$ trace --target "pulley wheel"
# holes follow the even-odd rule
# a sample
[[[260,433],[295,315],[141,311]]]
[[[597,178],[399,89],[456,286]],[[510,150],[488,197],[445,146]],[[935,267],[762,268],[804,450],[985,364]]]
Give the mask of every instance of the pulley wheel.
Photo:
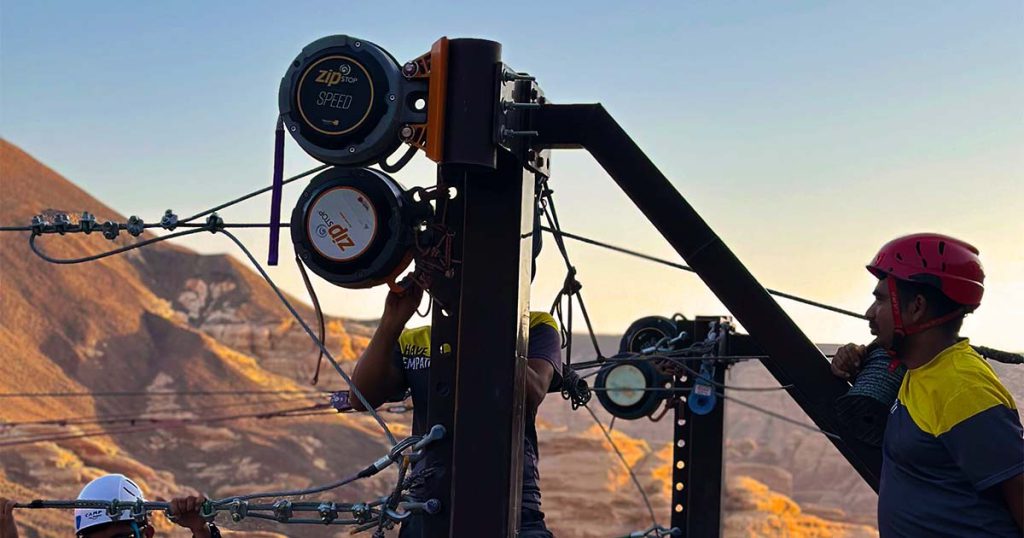
[[[594,390],[600,403],[609,413],[619,418],[632,420],[647,416],[654,412],[668,393],[664,385],[669,380],[659,373],[651,362],[643,360],[614,361],[603,367],[596,376]]]

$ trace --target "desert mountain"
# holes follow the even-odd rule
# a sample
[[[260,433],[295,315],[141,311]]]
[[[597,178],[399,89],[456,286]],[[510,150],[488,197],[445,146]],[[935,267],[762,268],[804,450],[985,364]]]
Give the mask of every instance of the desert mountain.
[[[4,366],[0,387],[1,393],[304,391],[316,355],[311,344],[258,275],[226,256],[201,256],[166,242],[88,264],[60,266],[44,263],[30,253],[26,233],[0,233],[0,310],[3,314],[0,343]],[[234,493],[329,482],[360,469],[386,450],[375,424],[362,415],[333,415],[273,420],[252,419],[205,425],[199,424],[113,436],[95,436],[0,448],[0,495],[18,498],[73,498],[87,481],[105,472],[122,472],[135,478],[153,499],[198,489],[216,498]],[[326,401],[301,394],[235,396],[185,394],[174,396],[0,398],[0,421],[8,423],[97,416],[112,417],[132,414],[178,418],[223,416],[303,407]],[[124,218],[8,142],[0,141],[0,222],[23,223],[42,212],[94,213],[100,221]],[[0,426],[0,443],[52,434],[63,435],[126,428],[123,424]],[[112,247],[103,237],[80,235],[40,239],[41,248],[54,257],[74,257],[95,254]],[[19,513],[25,536],[68,536],[71,515],[53,511]],[[373,329],[357,323],[331,319],[329,345],[351,359]],[[340,502],[372,499],[385,491],[384,475],[336,493]],[[324,536],[324,529],[288,529],[292,536]],[[248,519],[241,528],[280,530]],[[116,242],[126,244],[136,239],[124,237]],[[300,312],[312,320],[309,308]]]

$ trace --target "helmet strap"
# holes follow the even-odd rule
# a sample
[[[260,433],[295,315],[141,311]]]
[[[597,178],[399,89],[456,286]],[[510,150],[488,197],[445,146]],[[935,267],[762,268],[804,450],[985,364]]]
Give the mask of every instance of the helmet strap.
[[[887,280],[893,319],[893,335],[891,347],[887,351],[895,359],[897,350],[903,342],[906,336],[913,335],[943,324],[964,315],[968,310],[964,307],[958,308],[944,315],[925,322],[909,326],[904,326],[899,303],[899,295],[895,278],[890,275]]]
[[[890,355],[894,356],[895,350],[898,344],[902,342],[903,338],[908,334],[904,328],[899,302],[899,296],[896,282],[896,278],[891,275],[886,279],[889,293],[893,323],[893,331],[892,344],[889,350]]]

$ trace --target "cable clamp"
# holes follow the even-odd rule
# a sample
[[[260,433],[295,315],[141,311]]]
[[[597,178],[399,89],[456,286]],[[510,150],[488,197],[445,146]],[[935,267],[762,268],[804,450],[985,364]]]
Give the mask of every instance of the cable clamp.
[[[338,518],[338,511],[334,503],[323,502],[316,508],[322,523],[329,525]]]
[[[120,227],[118,223],[113,221],[107,220],[101,227],[102,231],[105,238],[112,241],[116,239],[119,235],[120,231]]]
[[[286,523],[293,517],[293,507],[291,501],[282,499],[275,502],[272,507],[275,519],[279,522]]]
[[[137,216],[132,215],[128,220],[126,227],[129,234],[135,237],[137,237],[143,233],[145,229],[145,225],[144,220]]]
[[[216,213],[212,213],[207,217],[206,222],[206,226],[213,234],[220,230],[224,229],[224,222],[222,218]]]
[[[40,235],[47,232],[48,224],[43,215],[40,214],[33,217],[31,223],[31,230],[34,235]]]
[[[86,234],[91,234],[97,227],[97,222],[95,216],[88,212],[83,212],[79,220],[79,226],[80,230]]]
[[[160,222],[161,227],[170,231],[173,231],[177,227],[178,223],[178,217],[171,209],[167,209]]]
[[[53,227],[54,231],[55,231],[61,235],[63,235],[68,232],[71,226],[71,222],[69,216],[65,213],[57,213],[54,217]]]

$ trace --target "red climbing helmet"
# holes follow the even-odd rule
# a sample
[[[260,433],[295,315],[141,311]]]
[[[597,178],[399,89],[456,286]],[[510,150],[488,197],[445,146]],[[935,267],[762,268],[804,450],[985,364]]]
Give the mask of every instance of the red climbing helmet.
[[[901,337],[923,331],[973,311],[980,305],[984,290],[984,273],[979,257],[979,251],[970,244],[945,235],[930,233],[921,233],[904,236],[893,240],[884,245],[867,268],[873,274],[881,280],[889,276],[888,286],[894,322],[895,344]],[[916,325],[904,326],[899,306],[898,290],[895,283],[896,279],[929,285],[938,289],[948,298],[962,307],[945,315]]]
[[[900,237],[889,242],[883,246],[867,269],[880,279],[890,276],[903,280],[934,286],[952,301],[963,306],[968,313],[979,307],[984,291],[984,272],[977,248],[963,241],[945,235],[930,233],[920,233]]]

